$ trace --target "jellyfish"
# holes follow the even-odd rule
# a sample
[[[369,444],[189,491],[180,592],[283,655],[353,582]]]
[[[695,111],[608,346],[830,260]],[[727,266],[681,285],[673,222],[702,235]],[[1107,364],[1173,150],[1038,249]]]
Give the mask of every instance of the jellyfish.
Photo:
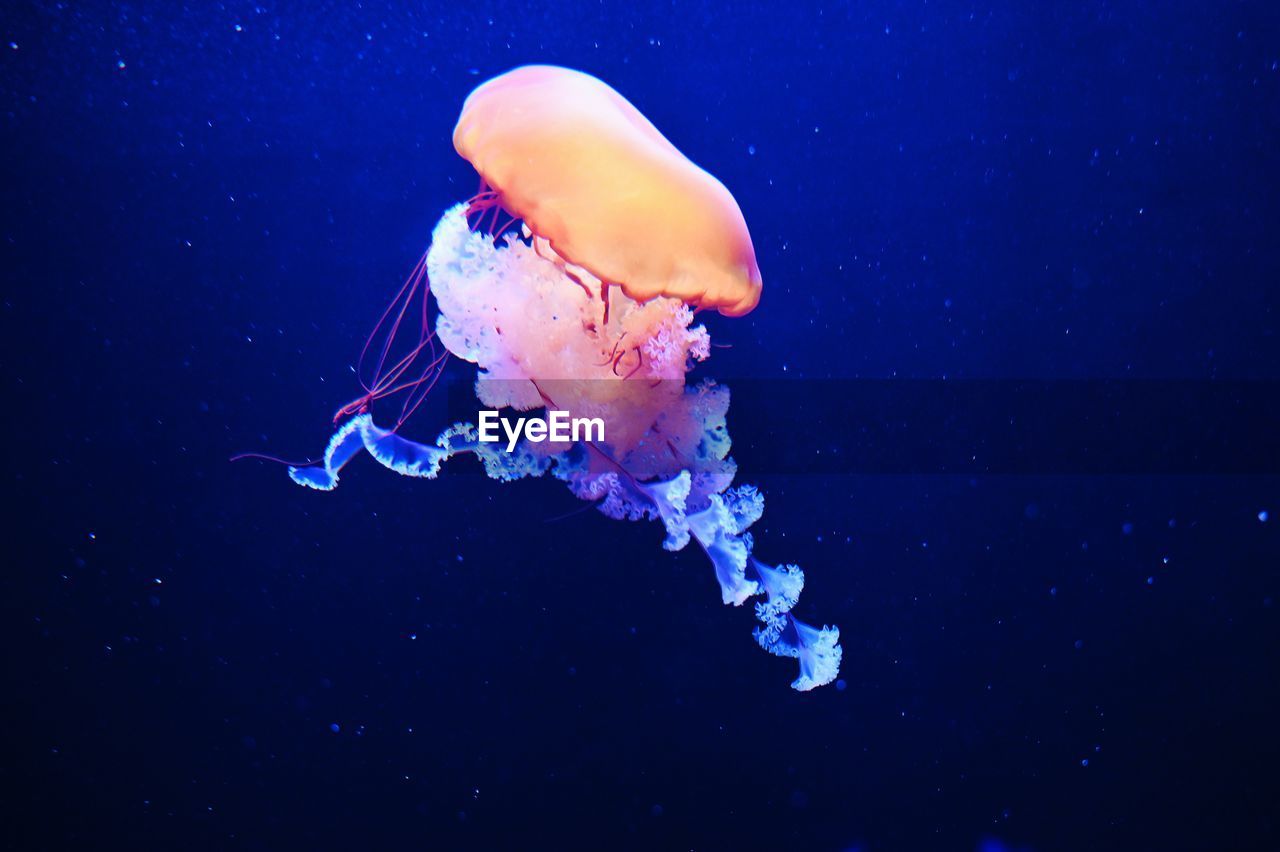
[[[343,467],[362,451],[397,474],[434,480],[451,457],[470,454],[495,481],[550,475],[612,519],[661,523],[664,549],[677,552],[695,541],[708,558],[724,604],[739,607],[754,600],[755,640],[765,651],[799,661],[793,689],[807,691],[836,679],[842,654],[837,627],[808,625],[793,614],[805,580],[798,565],[761,562],[750,528],[763,514],[764,496],[751,484],[734,485],[736,469],[726,422],[730,391],[712,380],[687,383],[688,372],[712,352],[709,332],[694,316],[709,309],[734,318],[752,310],[760,299],[762,280],[743,213],[725,185],[682,155],[635,107],[605,83],[584,73],[553,66],[522,66],[481,84],[465,101],[453,138],[456,150],[481,175],[478,193],[447,210],[433,229],[428,249],[376,325],[357,362],[363,393],[335,414],[336,429],[319,461],[288,466],[289,475],[300,485],[324,491],[336,488]],[[604,422],[600,440],[486,441],[475,423],[455,423],[427,444],[400,435],[401,429],[439,379],[450,355],[476,366],[475,396],[487,408],[563,412]],[[394,421],[374,422],[373,407],[394,396],[402,401]]]

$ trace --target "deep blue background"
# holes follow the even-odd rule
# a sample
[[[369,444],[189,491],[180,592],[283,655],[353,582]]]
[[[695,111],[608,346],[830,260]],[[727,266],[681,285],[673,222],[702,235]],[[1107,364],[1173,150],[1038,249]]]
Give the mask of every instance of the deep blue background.
[[[331,496],[298,490],[274,467],[225,462],[238,449],[309,455],[324,444],[332,410],[356,393],[349,365],[386,299],[421,252],[436,216],[476,186],[449,139],[461,100],[477,82],[523,62],[561,62],[602,76],[735,192],[751,226],[767,288],[760,308],[744,320],[708,319],[720,349],[702,373],[731,378],[1067,378],[1278,379],[1280,20],[1274,3],[726,3],[172,4],[7,4],[0,13],[4,190],[0,237],[7,522],[0,594],[5,668],[0,837],[18,848],[389,848],[546,847],[899,849],[1276,848],[1279,501],[1274,476],[788,476],[768,463],[777,444],[839,446],[843,424],[796,421],[789,435],[755,436],[750,406],[730,411],[742,475],[767,491],[760,554],[807,567],[802,616],[843,628],[843,685],[800,696],[786,688],[794,667],[753,648],[749,613],[723,608],[702,555],[662,553],[659,530],[586,513],[548,523],[579,506],[556,482],[492,483],[459,467],[435,482],[407,481],[365,462]],[[435,434],[429,411],[415,435]]]

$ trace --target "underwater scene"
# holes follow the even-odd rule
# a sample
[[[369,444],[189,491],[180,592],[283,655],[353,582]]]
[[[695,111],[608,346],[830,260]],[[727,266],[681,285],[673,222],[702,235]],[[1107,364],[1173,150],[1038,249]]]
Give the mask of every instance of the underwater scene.
[[[2,371],[8,428],[5,477],[3,849],[343,849],[1268,850],[1280,848],[1280,619],[1280,7],[1272,3],[646,2],[19,3],[0,8],[0,119],[4,126]]]

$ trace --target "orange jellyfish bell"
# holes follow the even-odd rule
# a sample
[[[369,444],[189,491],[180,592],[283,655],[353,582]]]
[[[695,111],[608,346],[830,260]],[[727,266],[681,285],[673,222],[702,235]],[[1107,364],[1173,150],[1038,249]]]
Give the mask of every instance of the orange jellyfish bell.
[[[603,82],[587,74],[555,66],[523,66],[481,84],[466,100],[452,138],[456,149],[500,196],[502,206],[525,221],[531,231],[547,240],[558,255],[608,283],[617,283],[626,295],[640,302],[663,295],[734,317],[748,313],[759,301],[762,283],[748,229],[738,204],[722,183],[681,154],[634,106]]]

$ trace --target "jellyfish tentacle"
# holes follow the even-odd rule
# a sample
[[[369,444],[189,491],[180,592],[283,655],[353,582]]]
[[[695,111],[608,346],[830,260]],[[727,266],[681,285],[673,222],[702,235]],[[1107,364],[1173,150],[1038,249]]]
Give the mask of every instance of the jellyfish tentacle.
[[[345,422],[332,436],[323,455],[321,466],[289,466],[288,475],[298,484],[318,490],[329,491],[336,487],[342,467],[364,446],[361,431],[363,425],[368,419],[368,415],[361,415]]]
[[[412,416],[425,400],[427,396],[437,383],[443,374],[444,367],[448,359],[448,353],[443,353],[426,368],[423,374],[413,385],[419,385],[406,398],[400,414],[392,431],[396,431]]]
[[[399,436],[394,429],[384,429],[374,423],[371,415],[365,413],[354,417],[344,423],[331,437],[320,466],[290,466],[289,476],[299,484],[319,490],[333,490],[337,485],[341,469],[362,449],[383,466],[401,475],[431,479],[436,478],[444,462],[457,455],[468,453],[478,457],[490,478],[505,481],[540,475],[550,467],[551,459],[533,455],[521,444],[511,453],[498,449],[496,445],[479,441],[475,425],[468,423],[456,424],[440,434],[434,447]]]
[[[800,675],[791,685],[798,691],[807,691],[832,682],[838,675],[842,657],[842,649],[839,643],[839,629],[833,626],[814,627],[803,622],[788,612],[776,617],[755,631],[755,637],[763,649],[774,655],[797,658],[800,666]]]
[[[385,362],[405,314],[412,303],[414,297],[427,281],[426,272],[427,252],[424,252],[417,262],[404,283],[383,312],[367,339],[357,362],[357,373],[365,390],[370,391],[379,384]],[[369,350],[384,325],[394,312],[396,317],[381,347],[373,379],[369,381],[364,380],[363,367]],[[431,336],[430,325],[424,322],[420,334],[420,339]],[[423,292],[422,297],[425,306],[427,293]]]
[[[402,302],[388,333],[382,345],[375,371],[375,387],[376,387],[391,348],[397,336],[402,323],[411,303],[412,298],[425,279],[425,253],[419,262],[406,285],[410,288]]]
[[[804,692],[833,681],[838,675],[842,657],[838,627],[814,628],[791,615],[804,585],[804,574],[798,565],[786,564],[770,567],[753,556],[754,539],[746,529],[762,516],[763,498],[754,486],[744,485],[709,497],[708,507],[696,513],[684,512],[688,492],[681,489],[678,502],[671,499],[670,485],[688,475],[687,470],[674,480],[643,485],[641,491],[653,501],[667,529],[666,549],[680,549],[692,536],[712,561],[725,604],[739,605],[762,592],[767,598],[754,606],[757,618],[763,623],[753,631],[758,644],[769,653],[798,659],[801,673],[791,686]]]
[[[642,349],[638,346],[634,346],[629,349],[618,352],[615,346],[615,355],[613,358],[611,371],[613,375],[624,380],[629,379],[644,365],[644,358]],[[638,359],[636,365],[632,368],[624,375],[619,371],[623,358],[630,353],[635,353]]]
[[[495,237],[503,231],[495,229],[500,214],[504,211],[502,195],[499,191],[491,188],[482,180],[480,190],[463,204],[464,210],[464,217],[470,227],[483,229],[486,217],[489,217],[488,233],[490,237]],[[473,226],[471,221],[473,217],[477,218]]]
[[[756,613],[759,620],[768,624],[775,617],[790,611],[796,604],[804,585],[804,573],[797,565],[789,564],[769,566],[750,555],[749,560],[749,572],[759,584],[767,596],[766,600],[756,603]]]
[[[564,268],[565,276],[571,281],[581,287],[590,299],[593,295],[589,287],[581,278],[576,271],[572,270],[565,266]]]
[[[637,363],[626,375],[622,377],[625,380],[629,379],[637,373],[644,364],[644,358],[642,349],[638,346],[631,349],[637,356]]]
[[[686,512],[686,502],[691,490],[692,479],[690,473],[686,470],[670,480],[651,483],[638,483],[639,490],[656,506],[658,517],[663,523],[667,533],[663,546],[667,550],[680,550],[688,543],[690,535]]]
[[[490,237],[494,237],[497,223],[503,209],[500,203],[495,201],[490,210],[489,219],[488,233]]]
[[[379,463],[401,475],[434,479],[438,474],[442,463],[453,454],[448,450],[419,443],[402,437],[389,430],[385,430],[374,425],[371,418],[366,418],[360,430],[364,448]]]
[[[623,331],[616,342],[610,354],[604,361],[596,363],[595,366],[603,367],[611,363],[611,362],[616,363],[615,359],[622,344],[622,340],[626,337],[627,332]]]
[[[351,416],[367,413],[373,402],[399,392],[416,384],[399,384],[402,378],[425,352],[429,352],[429,365],[422,371],[425,376],[439,357],[435,345],[435,335],[429,319],[430,284],[427,272],[427,253],[423,253],[405,281],[384,310],[366,339],[356,363],[357,379],[365,393],[338,409],[334,416],[334,424]],[[415,300],[419,301],[417,341],[397,360],[388,367],[388,360],[404,323]],[[377,359],[371,375],[365,369],[371,350],[377,346]]]
[[[748,556],[747,548],[741,538],[720,532],[708,543],[699,542],[712,562],[717,580],[721,588],[723,604],[741,606],[747,599],[759,593],[759,583],[746,578],[745,572]]]
[[[707,508],[699,512],[688,515],[688,525],[691,533],[711,560],[717,580],[720,585],[724,603],[739,606],[760,591],[760,583],[745,576],[750,549],[747,542],[739,535],[740,531],[719,494],[711,494]]]

